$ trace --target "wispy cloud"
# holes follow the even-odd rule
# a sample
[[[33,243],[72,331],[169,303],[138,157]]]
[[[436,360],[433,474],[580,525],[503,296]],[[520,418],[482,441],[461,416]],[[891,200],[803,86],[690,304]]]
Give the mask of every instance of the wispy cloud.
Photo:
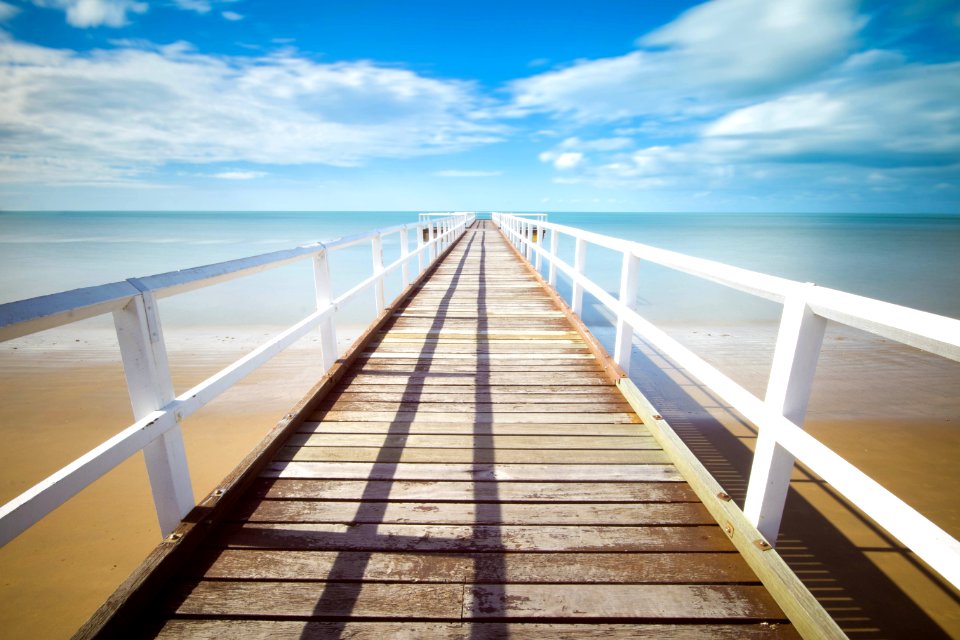
[[[11,172],[15,176],[41,181],[66,179],[77,162],[145,173],[172,162],[193,164],[243,162],[272,165],[316,163],[343,166],[359,165],[372,158],[405,157],[456,151],[498,140],[504,128],[478,117],[481,100],[470,83],[426,78],[412,71],[365,62],[321,64],[288,52],[260,57],[230,57],[199,54],[185,43],[161,47],[131,46],[83,54],[6,40],[0,42],[0,72],[7,78],[0,86],[0,130],[3,136],[2,155],[8,164],[28,163],[36,172]]]
[[[221,13],[222,17],[230,21],[240,21],[244,19],[244,16],[240,14],[233,11],[223,11]]]
[[[209,13],[212,8],[212,0],[173,0],[173,4],[180,9],[191,11],[201,14]]]
[[[784,189],[817,182],[839,186],[835,179],[842,175],[848,187],[887,192],[910,184],[925,189],[960,171],[960,109],[954,96],[960,95],[960,63],[912,63],[899,52],[880,50],[856,51],[858,32],[866,22],[851,2],[839,0],[717,0],[699,5],[667,25],[637,40],[641,49],[616,58],[580,61],[570,67],[513,82],[512,115],[544,111],[566,131],[615,132],[616,136],[571,136],[538,155],[559,170],[555,182],[608,188],[693,190]]]
[[[70,25],[81,28],[105,26],[112,27],[121,27],[128,24],[128,13],[142,14],[148,10],[148,3],[131,0],[32,0],[34,5],[40,7],[57,9],[65,11],[67,21]]]
[[[0,1],[0,22],[5,22],[9,20],[20,12],[20,9],[6,2]]]
[[[915,167],[957,164],[960,160],[960,107],[955,100],[960,91],[960,63],[941,64],[898,64],[867,75],[834,80],[734,111],[712,123],[704,131],[704,144],[719,152],[743,159],[763,159],[794,162],[838,162],[862,166]]]
[[[267,172],[257,171],[226,171],[213,174],[210,177],[227,180],[251,180],[263,177],[269,174]]]
[[[810,80],[841,59],[853,48],[855,35],[865,21],[856,14],[853,0],[716,0],[692,8],[675,21],[637,40],[639,49],[618,57],[580,61],[566,68],[515,81],[512,85],[514,113],[546,112],[571,117],[579,121],[611,122],[638,116],[669,114],[673,117],[698,117],[752,98],[768,96],[799,81]]]
[[[461,178],[493,177],[503,175],[502,171],[465,170],[457,170],[451,169],[449,170],[443,170],[435,172],[433,175],[440,177]]]
[[[568,170],[573,169],[583,164],[585,155],[581,152],[552,150],[540,153],[538,158],[543,162],[552,163],[555,168],[561,170]]]

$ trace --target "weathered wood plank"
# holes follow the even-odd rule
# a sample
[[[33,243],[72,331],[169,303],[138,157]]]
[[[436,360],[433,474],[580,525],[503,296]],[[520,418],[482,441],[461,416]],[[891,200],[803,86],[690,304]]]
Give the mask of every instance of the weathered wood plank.
[[[263,524],[250,523],[233,527],[225,526],[221,545],[234,548],[309,550],[450,551],[521,551],[537,550],[541,552],[724,552],[733,550],[733,546],[719,526],[658,526],[636,527],[608,526],[423,525],[407,524]]]
[[[594,360],[595,356],[590,352],[568,353],[549,353],[545,352],[531,353],[519,353],[508,351],[497,353],[488,352],[467,355],[462,353],[426,351],[395,351],[379,350],[364,352],[361,357],[365,359],[406,360],[451,360],[462,361],[466,359],[482,362],[487,361],[514,361],[529,362],[532,366],[539,362],[548,361],[564,362],[569,361]]]
[[[523,354],[529,357],[535,357],[540,355],[555,356],[570,354],[588,354],[589,350],[585,346],[569,345],[558,345],[554,346],[534,345],[492,344],[481,341],[467,344],[440,344],[401,342],[382,343],[370,346],[376,348],[376,353],[404,353],[431,354],[441,353],[448,354],[462,354],[466,356],[494,356],[510,354]]]
[[[473,422],[447,423],[419,422],[415,420],[403,425],[403,433],[413,435],[441,434],[474,436],[482,433],[486,436],[533,436],[550,438],[568,436],[612,437],[633,436],[644,438],[649,437],[642,424],[606,424],[600,423],[590,424],[564,423],[488,424],[479,429]],[[339,434],[386,434],[398,428],[395,422],[359,422],[337,421],[313,422],[303,422],[298,429],[298,433]]]
[[[173,611],[178,615],[298,617],[320,618],[341,617],[380,618],[416,617],[422,619],[448,619],[459,620],[461,616],[463,592],[462,585],[437,583],[433,584],[327,583],[322,585],[284,582],[214,582],[202,581],[198,584],[186,583],[180,587],[185,597]]]
[[[242,506],[237,514],[237,519],[261,523],[441,524],[524,525],[642,526],[659,525],[706,525],[716,523],[703,506],[695,503],[664,504],[660,503],[622,504],[547,504],[527,503],[481,504],[385,502],[333,502],[254,499]]]
[[[439,480],[464,481],[583,482],[628,481],[683,481],[672,464],[652,464],[588,465],[582,464],[550,465],[524,464],[424,464],[410,463],[390,464],[331,462],[273,462],[265,468],[261,475],[270,478],[309,478],[335,480],[354,480],[358,479],[381,480]]]
[[[395,313],[402,317],[428,317],[442,321],[448,318],[479,320],[522,317],[539,318],[559,318],[557,308],[547,300],[536,302],[508,298],[490,299],[481,302],[475,299],[455,298],[439,298],[414,301],[408,306],[396,310]]]
[[[512,346],[534,348],[546,347],[551,348],[576,346],[582,344],[582,341],[572,336],[511,336],[466,334],[456,335],[442,335],[442,337],[428,337],[424,334],[414,335],[389,332],[380,336],[371,346],[378,346],[407,344],[414,345],[435,345],[439,347],[462,345],[486,344],[492,346],[508,345]]]
[[[421,317],[403,316],[397,313],[393,318],[392,329],[406,329],[435,330],[439,328],[446,330],[482,330],[502,332],[527,329],[531,323],[527,320],[518,317],[488,318],[480,320],[476,318],[462,319],[448,317],[443,319],[441,328],[437,326],[436,318],[425,316]],[[538,319],[536,326],[541,330],[569,330],[569,325],[564,318],[547,317]]]
[[[463,605],[465,618],[585,618],[603,620],[626,619],[653,619],[662,618],[680,620],[715,619],[758,621],[763,620],[784,620],[782,613],[762,587],[733,585],[593,585],[587,588],[570,585],[475,585],[466,590]]]
[[[610,383],[599,368],[589,363],[565,366],[561,369],[543,367],[538,369],[536,378],[529,375],[530,368],[517,365],[502,365],[481,368],[458,365],[432,363],[424,365],[408,362],[400,364],[389,364],[372,361],[365,361],[357,366],[347,380],[351,384],[360,382],[374,384],[401,383],[435,385],[458,385],[511,384],[516,386],[569,385],[592,385],[609,387]]]
[[[540,362],[538,366],[530,362],[516,361],[479,361],[467,362],[452,360],[382,359],[372,359],[362,356],[358,359],[356,373],[379,370],[408,371],[419,371],[432,374],[449,373],[460,373],[482,379],[487,375],[501,372],[522,373],[530,380],[530,372],[536,370],[537,376],[534,381],[550,384],[550,377],[554,372],[562,374],[589,373],[602,374],[602,369],[595,361],[581,360],[565,362],[552,360]]]
[[[538,371],[536,380],[525,372],[476,372],[470,373],[440,372],[431,367],[430,371],[417,371],[408,366],[404,367],[376,367],[367,365],[363,370],[359,369],[344,379],[346,385],[409,385],[413,390],[418,386],[438,387],[457,386],[513,386],[517,392],[524,388],[562,387],[609,386],[609,381],[604,377],[590,372],[546,373]]]
[[[549,387],[526,387],[518,391],[505,386],[476,385],[463,389],[441,390],[425,388],[421,385],[414,385],[412,389],[405,385],[380,385],[378,389],[344,386],[338,396],[339,400],[356,402],[371,401],[394,402],[447,403],[476,402],[505,403],[538,402],[546,404],[557,403],[591,403],[599,399],[609,399],[610,390],[602,391],[592,387],[581,386],[573,388],[556,385]],[[614,396],[614,400],[623,401]]]
[[[213,579],[254,580],[309,580],[326,581],[359,579],[382,582],[537,583],[593,584],[606,583],[675,583],[698,584],[723,583],[757,583],[756,578],[735,553],[702,553],[697,556],[697,562],[690,562],[680,553],[495,553],[465,554],[303,551],[273,551],[250,549],[225,549],[212,552],[209,560],[186,568],[192,570],[186,577]]]
[[[696,495],[685,482],[506,482],[402,481],[287,479],[272,478],[259,480],[251,489],[251,495],[269,499],[283,499],[404,501],[411,502],[468,502],[473,501],[485,503],[512,502],[542,503],[567,502],[635,503],[652,502],[698,502]]]
[[[608,423],[638,424],[640,420],[634,413],[616,413],[488,413],[423,412],[359,411],[327,410],[314,412],[309,419],[313,421],[330,420],[352,422],[374,421],[379,422],[392,422],[399,424],[415,421],[452,423],[463,422],[478,424],[517,423],[579,423],[583,424]]]
[[[407,308],[395,314],[396,317],[413,318],[426,318],[436,322],[438,314],[443,319],[447,318],[465,320],[483,318],[519,318],[524,319],[533,317],[538,318],[564,318],[562,312],[554,311],[492,311],[476,312],[452,310],[438,312],[431,309],[414,307]]]
[[[298,433],[288,440],[287,446],[383,447],[443,448],[522,449],[536,450],[551,449],[613,449],[620,450],[653,449],[659,450],[661,446],[650,436],[640,435],[639,430],[636,435],[627,437],[594,436],[587,434],[545,437],[545,434],[530,436],[515,436],[482,434],[468,435],[399,435],[343,434],[331,435]]]
[[[241,637],[252,640],[326,640],[345,638],[353,640],[419,640],[425,638],[440,640],[500,640],[506,636],[514,640],[622,640],[626,639],[687,640],[793,640],[799,637],[790,625],[773,623],[747,624],[688,624],[678,625],[637,623],[629,624],[554,624],[511,622],[502,623],[360,622],[266,621],[226,619],[203,620],[175,619],[166,623],[157,637],[163,640],[223,640],[227,638]]]
[[[747,585],[592,585],[588,588],[578,585],[474,585],[465,590],[457,584],[434,584],[326,583],[320,586],[308,583],[203,581],[189,589],[188,595],[175,611],[180,615],[254,616],[324,618],[332,617],[446,619],[465,619],[517,618],[574,618],[604,620],[657,619],[783,620],[782,614],[762,587]]]
[[[671,460],[662,450],[613,450],[593,449],[583,450],[473,449],[392,447],[305,447],[284,447],[275,456],[275,461],[358,462],[377,462],[381,464],[414,463],[459,463],[494,462],[505,464],[547,464],[564,465],[575,459],[580,464],[667,464]]]
[[[624,402],[618,402],[599,393],[592,406],[581,403],[543,403],[533,396],[525,402],[463,402],[454,404],[410,401],[398,402],[376,401],[355,401],[337,398],[325,401],[319,409],[323,411],[357,411],[361,412],[420,413],[430,412],[443,413],[454,411],[465,413],[488,413],[497,415],[514,413],[538,415],[559,413],[567,415],[587,411],[594,415],[601,414],[615,414],[626,415],[632,413],[628,404]]]
[[[446,327],[436,328],[428,328],[424,330],[399,328],[394,325],[380,333],[379,336],[398,337],[417,339],[452,339],[459,338],[478,339],[499,339],[522,340],[526,339],[541,340],[555,339],[560,340],[581,340],[578,333],[569,329],[558,329],[524,328],[502,331],[492,330],[488,328],[471,331],[455,329]]]

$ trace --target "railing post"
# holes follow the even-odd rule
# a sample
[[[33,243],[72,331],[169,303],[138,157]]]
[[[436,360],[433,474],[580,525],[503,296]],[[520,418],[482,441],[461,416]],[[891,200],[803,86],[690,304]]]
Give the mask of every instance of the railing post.
[[[438,254],[436,240],[437,236],[436,231],[436,223],[430,220],[429,225],[429,240],[430,244],[429,255],[429,260],[428,264],[432,264],[435,260]]]
[[[406,225],[401,227],[400,236],[400,249],[402,262],[401,267],[402,286],[405,288],[409,285],[410,279],[408,259],[409,253],[409,231]]]
[[[586,241],[580,237],[576,237],[574,263],[575,275],[572,285],[571,308],[578,316],[582,314],[583,293],[584,291],[579,279],[583,277],[585,267],[586,251]]]
[[[424,270],[424,262],[425,258],[424,254],[421,250],[424,244],[423,233],[426,228],[419,223],[416,228],[416,239],[418,266],[418,275],[422,274]]]
[[[536,242],[538,249],[542,249],[543,245],[543,240],[544,228],[541,223],[543,221],[538,221],[536,233],[537,233],[537,238]],[[536,254],[536,264],[535,266],[537,271],[540,272],[542,265],[542,254],[539,250]]]
[[[533,231],[534,227],[532,221],[528,221],[526,224],[526,235],[525,256],[528,263],[531,262],[532,254]]]
[[[113,313],[125,376],[134,416],[138,420],[170,403],[175,398],[156,300],[151,292],[142,288],[135,279],[130,283],[142,291],[123,308]],[[193,493],[181,430],[177,424],[143,448],[143,452],[162,536],[168,536],[194,506]]]
[[[330,305],[333,299],[332,283],[330,273],[328,254],[326,249],[314,256],[314,277],[316,297],[316,302],[318,310],[322,309]],[[335,319],[333,313],[318,326],[321,336],[321,360],[324,371],[328,371],[336,362],[338,355]]]
[[[639,278],[640,259],[628,250],[624,252],[622,261],[619,300],[623,305],[630,309],[636,309],[637,290]],[[614,360],[629,376],[632,348],[632,343],[634,328],[626,319],[623,313],[617,313]]]
[[[818,359],[826,327],[826,319],[814,314],[807,304],[807,293],[814,285],[808,283],[785,300],[765,400],[770,407],[797,425],[802,427],[809,400]],[[794,462],[794,456],[777,443],[775,436],[760,428],[757,438],[744,510],[745,514],[771,545],[776,544]]]
[[[549,251],[550,253],[551,259],[548,266],[548,284],[556,290],[557,272],[556,260],[558,251],[559,238],[559,234],[555,229],[551,231]]]
[[[382,235],[378,233],[371,238],[372,252],[372,263],[374,275],[380,274],[374,285],[375,302],[377,314],[381,313],[385,308],[383,271],[384,271],[382,243]]]

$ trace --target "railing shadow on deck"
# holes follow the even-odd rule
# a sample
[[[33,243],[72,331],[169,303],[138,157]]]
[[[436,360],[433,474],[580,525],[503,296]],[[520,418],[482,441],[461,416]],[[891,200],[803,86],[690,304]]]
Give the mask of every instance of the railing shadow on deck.
[[[483,626],[471,625],[471,637],[509,638],[508,625],[496,619],[506,599],[503,583],[506,572],[501,526],[502,518],[495,468],[493,423],[477,419],[474,424],[473,478],[474,498],[477,503],[473,540],[483,540],[482,549],[444,551],[440,549],[424,551],[438,557],[453,555],[460,557],[470,556],[474,559],[473,579],[464,578],[464,598],[468,589],[474,589],[470,618],[474,621],[483,620]],[[304,623],[301,638],[308,640],[321,631],[324,638],[341,638],[346,631],[346,626],[360,599],[366,571],[375,550],[358,545],[347,544],[348,550],[339,552],[329,572],[311,616]],[[415,415],[398,409],[390,423],[382,446],[367,478],[357,512],[350,524],[357,525],[356,537],[369,542],[366,532],[384,523],[390,494]],[[430,358],[441,343],[430,343],[430,334],[439,334],[448,316],[442,310],[450,301],[466,266],[469,252],[479,250],[481,256],[478,299],[477,352],[489,345],[486,323],[482,316],[486,309],[483,260],[485,251],[482,234],[460,239],[467,244],[447,290],[439,304],[440,310],[429,327],[424,332],[427,336],[412,370],[419,373],[429,374],[433,362]],[[489,372],[478,361],[476,374],[456,374],[474,377],[476,404],[492,402]],[[313,541],[316,548],[330,549],[343,545],[351,536],[351,531],[343,533],[318,534]],[[416,403],[428,388],[420,378],[410,378],[402,392],[403,403]],[[408,540],[392,535],[392,542],[410,542],[411,551],[415,549],[419,536],[413,536]],[[211,566],[215,559],[211,554],[204,564],[200,576]],[[276,483],[275,479],[263,483],[262,496]],[[188,594],[184,591],[179,597],[184,600]],[[392,322],[383,329],[389,331]]]
[[[324,587],[313,613],[313,619],[329,617],[329,611],[339,610],[340,614],[326,630],[328,638],[341,638],[345,630],[346,618],[354,611],[363,586],[363,578],[374,551],[363,551],[349,554],[339,553],[330,572],[339,580],[324,583]],[[370,473],[354,521],[361,523],[383,523],[389,501],[377,502],[374,495],[383,486],[382,482],[392,485],[410,433],[411,418],[407,418],[399,408],[388,428],[385,444],[393,445],[381,447]],[[439,306],[449,302],[453,295],[466,263],[468,253],[475,239],[476,234],[469,239],[447,290]],[[436,351],[440,343],[431,343],[428,337],[424,342],[413,370],[417,372],[429,372],[433,362],[430,358]],[[409,395],[415,403],[424,393],[424,386],[414,384],[415,378],[410,378],[404,388],[403,399]],[[441,331],[447,316],[439,310],[426,335]],[[305,629],[302,639],[308,640],[310,634]]]
[[[894,582],[872,562],[868,554],[878,549],[858,547],[807,499],[791,487],[777,548],[778,552],[849,637],[858,639],[903,638],[945,639],[951,637]],[[649,343],[634,343],[631,354],[631,379],[665,418],[691,451],[741,507],[744,503],[753,457],[752,449],[683,387],[693,388],[717,401],[713,408],[722,410],[737,427],[756,436],[756,428],[731,409],[694,378],[672,364]],[[899,543],[854,509],[825,483],[801,468],[802,479],[792,482],[817,483],[831,498],[885,541],[889,548],[883,550],[902,555],[955,602],[960,603],[944,580],[927,569]]]
[[[471,597],[471,618],[475,620],[502,611],[506,601],[505,582],[507,573],[500,525],[493,525],[495,535],[490,553],[476,555],[474,570],[474,583],[486,583],[481,597]],[[477,479],[473,482],[476,505],[476,518],[478,531],[484,522],[499,523],[503,521],[494,470],[495,458],[492,418],[488,424],[475,420],[473,460],[475,471],[491,477],[493,500],[484,501]],[[480,354],[489,344],[486,311],[486,273],[484,261],[486,256],[485,235],[481,234],[477,306],[478,321],[476,330],[477,360],[475,387],[475,410],[483,403],[492,403],[489,368],[481,367]],[[503,622],[491,622],[486,625],[483,631],[476,625],[471,627],[471,638],[509,638],[509,627]],[[481,223],[485,229],[487,223]]]

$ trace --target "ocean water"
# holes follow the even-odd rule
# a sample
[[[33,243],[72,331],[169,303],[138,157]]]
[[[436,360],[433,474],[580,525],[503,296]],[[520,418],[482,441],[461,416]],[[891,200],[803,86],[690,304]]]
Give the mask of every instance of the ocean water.
[[[863,214],[637,214],[584,212],[550,214],[551,221],[797,280],[811,282],[960,319],[960,216]],[[0,212],[0,303],[252,255],[418,220],[414,212]],[[163,322],[175,325],[289,324],[308,314],[314,306],[310,261],[162,300]],[[654,322],[767,322],[778,318],[780,306],[647,263],[642,266],[638,309]],[[333,254],[332,269],[335,289],[341,293],[370,273],[371,255],[367,244]],[[620,255],[590,245],[587,255],[587,274],[611,292],[618,291]],[[363,299],[343,310],[339,322],[363,325],[374,314],[371,300]],[[395,234],[384,241],[385,263],[399,257],[399,238]],[[587,297],[586,318],[591,325],[604,322],[603,312]],[[572,264],[573,240],[560,236],[560,255]],[[400,290],[399,274],[388,282],[388,297]],[[560,291],[569,294],[569,283],[560,282]]]

